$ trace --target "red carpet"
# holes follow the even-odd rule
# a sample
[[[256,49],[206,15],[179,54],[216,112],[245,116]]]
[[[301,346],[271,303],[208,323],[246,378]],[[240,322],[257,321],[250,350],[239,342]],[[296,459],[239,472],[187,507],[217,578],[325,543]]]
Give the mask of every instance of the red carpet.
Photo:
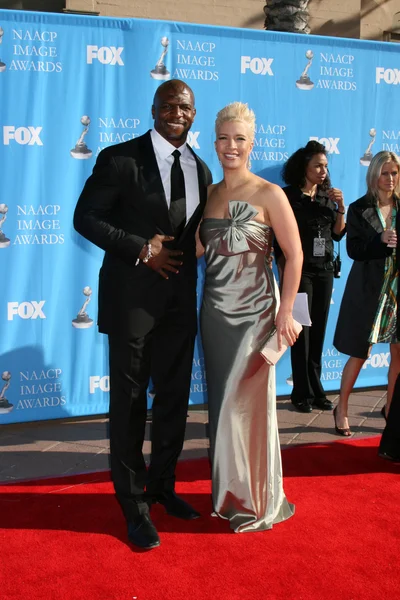
[[[161,546],[149,552],[135,552],[125,542],[125,528],[121,513],[113,495],[108,472],[0,486],[0,600],[226,600],[375,600],[399,597],[400,581],[399,557],[400,547],[400,466],[391,465],[377,458],[378,437],[366,440],[294,447],[283,451],[286,496],[297,505],[294,518],[262,533],[232,534],[227,523],[211,516],[209,469],[207,460],[187,461],[179,464],[177,491],[203,513],[203,517],[195,522],[186,523],[165,515],[162,507],[156,506],[151,513],[161,536]]]

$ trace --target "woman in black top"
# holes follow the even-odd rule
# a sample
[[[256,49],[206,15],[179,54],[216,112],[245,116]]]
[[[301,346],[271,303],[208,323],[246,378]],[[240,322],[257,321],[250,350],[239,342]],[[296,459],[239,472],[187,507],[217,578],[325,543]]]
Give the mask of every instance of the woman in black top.
[[[311,140],[305,147],[298,150],[288,159],[283,168],[282,174],[284,181],[289,185],[284,190],[292,207],[298,225],[304,256],[304,260],[299,292],[307,292],[312,327],[304,327],[297,341],[291,348],[293,387],[291,398],[293,405],[301,412],[311,412],[314,405],[323,410],[330,410],[334,407],[326,397],[321,381],[321,361],[326,327],[330,304],[333,284],[333,261],[334,257],[333,240],[339,241],[345,233],[345,210],[342,191],[331,186],[328,172],[326,150],[322,144]],[[279,263],[281,259],[278,248],[277,257]]]

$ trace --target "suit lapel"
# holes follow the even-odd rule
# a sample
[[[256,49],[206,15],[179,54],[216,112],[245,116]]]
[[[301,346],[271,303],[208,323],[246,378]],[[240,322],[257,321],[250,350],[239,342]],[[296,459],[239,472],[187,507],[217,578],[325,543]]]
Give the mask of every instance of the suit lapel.
[[[168,207],[162,182],[156,158],[149,131],[142,136],[142,146],[140,150],[141,158],[141,168],[143,180],[143,186],[146,197],[146,201],[150,206],[151,211],[156,216],[156,220],[162,234],[173,235],[173,229],[169,217]],[[199,159],[189,145],[188,147],[196,161],[199,191],[199,203],[186,225],[179,239],[180,242],[194,223],[199,221],[207,199],[207,190],[204,167]]]
[[[206,185],[204,169],[202,164],[192,149],[188,146],[191,152],[195,159],[196,163],[198,180],[199,192],[199,203],[195,210],[192,214],[183,231],[179,239],[180,242],[185,236],[188,230],[190,230],[194,222],[199,223],[201,215],[204,209],[207,198],[207,187]]]
[[[379,218],[376,207],[372,206],[367,206],[363,211],[363,218],[374,228],[377,233],[379,233],[383,232],[383,227]]]
[[[150,132],[147,132],[142,139],[142,150],[141,148],[143,187],[146,197],[146,201],[150,206],[151,211],[160,228],[160,233],[168,235],[172,235],[172,227],[170,222],[167,203],[164,190],[153,146],[151,140]]]
[[[381,233],[385,230],[380,219],[378,215],[378,210],[376,205],[371,205],[370,199],[369,201],[366,195],[362,199],[364,203],[364,208],[362,208],[362,215],[365,220],[374,228],[376,232]],[[396,219],[396,228],[400,230],[400,223],[399,206],[400,204],[399,199],[396,195],[394,196],[395,202],[395,206],[397,210]]]

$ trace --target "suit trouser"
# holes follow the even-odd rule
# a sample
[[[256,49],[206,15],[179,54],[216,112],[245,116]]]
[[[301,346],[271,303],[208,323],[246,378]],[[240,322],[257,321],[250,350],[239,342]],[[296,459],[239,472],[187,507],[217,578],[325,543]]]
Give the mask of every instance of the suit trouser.
[[[299,292],[306,292],[308,296],[308,303],[312,326],[304,327],[297,340],[291,348],[291,358],[293,382],[293,390],[291,396],[293,402],[303,402],[325,397],[325,392],[320,380],[322,368],[321,361],[326,328],[332,294],[333,280],[333,272],[325,270],[303,272],[301,278]]]
[[[197,325],[195,300],[191,311],[175,305],[170,306],[148,334],[143,337],[124,339],[117,335],[109,335],[110,383],[110,439],[111,473],[117,497],[128,520],[148,511],[147,500],[161,492],[174,489],[176,464],[183,446],[190,388],[194,343]],[[147,411],[147,388],[151,376],[155,391],[152,411],[151,442],[152,448],[150,465],[147,470],[142,450],[144,440]]]
[[[397,378],[394,390],[386,426],[383,432],[380,444],[379,450],[395,457],[400,457],[400,374]]]

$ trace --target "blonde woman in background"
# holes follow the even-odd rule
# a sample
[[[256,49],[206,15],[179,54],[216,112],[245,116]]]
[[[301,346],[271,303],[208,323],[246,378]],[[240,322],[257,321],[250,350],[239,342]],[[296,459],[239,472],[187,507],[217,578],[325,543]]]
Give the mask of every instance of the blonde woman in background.
[[[388,377],[387,404],[382,410],[382,414],[386,420],[389,409],[395,383],[400,370],[400,350],[397,313],[398,269],[396,258],[400,182],[399,178],[400,160],[393,152],[381,151],[373,157],[367,172],[367,194],[349,206],[347,218],[347,251],[350,258],[354,260],[344,291],[334,338],[334,345],[341,352],[350,356],[344,368],[342,376],[339,402],[334,411],[335,427],[337,435],[350,436],[351,432],[348,422],[348,400],[363,364],[370,354],[372,345],[376,343],[389,343],[391,358]]]

